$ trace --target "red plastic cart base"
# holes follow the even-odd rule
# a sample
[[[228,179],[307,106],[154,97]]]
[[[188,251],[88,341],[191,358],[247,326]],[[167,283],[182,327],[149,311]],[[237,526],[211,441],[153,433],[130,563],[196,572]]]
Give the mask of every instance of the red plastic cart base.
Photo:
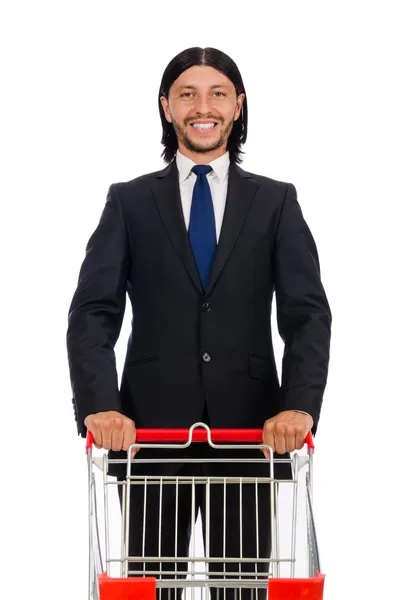
[[[269,600],[296,600],[300,599],[311,600],[322,600],[323,596],[324,582],[325,576],[321,574],[317,573],[315,578],[281,578],[277,579],[269,578],[268,586],[269,592]]]
[[[152,577],[140,578],[136,577],[132,578],[109,578],[105,573],[98,576],[100,596],[100,600],[155,600],[156,596],[156,579]],[[318,573],[315,578],[291,578],[279,579],[270,578],[268,583],[269,593],[269,600],[323,600],[323,593],[325,576]]]
[[[104,574],[98,576],[100,600],[155,600],[156,596],[156,579],[153,577],[137,578],[111,578]]]

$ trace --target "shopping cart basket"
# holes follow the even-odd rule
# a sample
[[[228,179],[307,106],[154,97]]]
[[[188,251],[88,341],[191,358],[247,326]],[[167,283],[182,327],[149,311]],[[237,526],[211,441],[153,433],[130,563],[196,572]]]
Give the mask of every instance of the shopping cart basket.
[[[314,447],[311,432],[306,438],[307,456],[293,453],[290,459],[275,458],[272,449],[262,443],[262,430],[236,429],[210,429],[205,423],[196,423],[189,429],[137,429],[136,443],[130,446],[126,459],[109,459],[108,455],[93,456],[93,435],[88,431],[86,445],[89,486],[89,600],[153,600],[157,597],[167,600],[167,595],[161,598],[161,591],[182,590],[186,598],[209,598],[209,591],[232,588],[236,593],[235,600],[241,600],[241,591],[249,588],[252,600],[258,597],[258,591],[268,588],[268,600],[290,600],[294,599],[319,600],[323,599],[324,577],[321,573],[313,513],[313,457]],[[172,484],[176,490],[176,502],[178,502],[178,491],[181,487],[202,485],[208,499],[215,484],[224,486],[226,499],[226,487],[232,485],[242,487],[248,483],[256,487],[254,511],[258,512],[258,488],[262,485],[269,486],[270,502],[271,556],[246,558],[241,555],[237,558],[225,556],[225,544],[222,558],[210,557],[208,544],[201,554],[197,556],[194,542],[195,510],[195,493],[192,491],[192,527],[193,549],[191,556],[180,557],[175,546],[175,556],[162,556],[160,543],[158,556],[145,556],[145,544],[143,540],[141,557],[129,556],[129,527],[130,511],[135,509],[130,503],[132,486],[141,486],[145,500],[149,485],[158,485],[160,490],[159,518],[161,527],[161,491]],[[250,449],[267,449],[269,458],[251,459],[249,462],[266,461],[269,469],[267,477],[164,476],[131,475],[132,464],[140,462],[139,455],[131,460],[131,450],[136,448],[184,449],[197,442],[208,443],[213,449],[243,450]],[[299,473],[304,472],[307,540],[307,577],[295,577],[298,498]],[[279,526],[279,485],[284,482],[293,486],[290,551],[288,556],[280,557]],[[109,539],[111,534],[109,522],[109,491],[111,486],[122,486],[120,513],[120,553],[118,557],[111,556]],[[283,480],[275,478],[275,465],[282,462],[291,464],[292,480]],[[241,571],[245,561],[268,564],[268,572],[247,574]],[[111,462],[125,464],[125,478],[116,480],[108,475]],[[101,472],[100,482],[103,489],[103,518],[99,519],[98,502],[98,487],[96,477]],[[230,577],[230,570],[225,567],[236,562],[240,564],[240,578]],[[129,571],[129,565],[139,559],[143,567],[142,571]],[[280,576],[280,565],[289,566],[289,576]],[[243,524],[240,510],[240,523],[236,523],[236,536],[241,535]],[[155,563],[161,565],[155,577],[150,567]],[[116,563],[119,568],[119,576],[109,575]],[[143,535],[145,535],[146,519],[144,510],[143,517]],[[178,508],[175,513],[175,527],[178,527]],[[177,567],[182,563],[186,566],[182,574]],[[180,462],[193,462],[198,459],[184,459]],[[207,519],[206,538],[210,536]],[[248,460],[235,458],[236,462],[247,462]],[[168,460],[154,459],[157,464]],[[209,570],[216,563],[215,573]],[[170,570],[170,563],[174,564],[175,571]],[[162,565],[167,565],[167,570],[161,571]],[[142,462],[154,462],[148,458]],[[221,463],[223,459],[211,459]],[[105,545],[105,561],[102,550]],[[256,533],[258,538],[258,519]]]

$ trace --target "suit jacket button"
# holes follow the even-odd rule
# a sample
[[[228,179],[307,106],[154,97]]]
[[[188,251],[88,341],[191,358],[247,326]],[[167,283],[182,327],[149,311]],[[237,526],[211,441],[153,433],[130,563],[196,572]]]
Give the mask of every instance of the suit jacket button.
[[[203,353],[202,356],[202,360],[207,363],[209,363],[211,360],[211,356],[207,353]]]
[[[210,305],[208,302],[205,302],[202,306],[202,310],[205,312],[209,312],[211,310]]]

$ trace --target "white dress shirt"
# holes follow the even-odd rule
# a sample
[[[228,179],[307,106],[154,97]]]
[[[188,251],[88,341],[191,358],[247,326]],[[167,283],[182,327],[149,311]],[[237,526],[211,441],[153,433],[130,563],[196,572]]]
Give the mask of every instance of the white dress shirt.
[[[213,203],[215,220],[217,241],[218,242],[224,214],[228,183],[228,177],[230,161],[229,152],[227,152],[208,164],[214,170],[206,175],[209,184]],[[181,154],[177,149],[176,162],[179,174],[179,179],[182,207],[187,231],[189,227],[191,204],[192,202],[193,190],[197,177],[191,170],[196,164],[195,162]]]
[[[230,161],[229,152],[227,152],[208,164],[213,170],[206,176],[209,183],[213,203],[215,220],[217,241],[219,241],[219,237],[224,214],[227,193],[229,169]],[[186,157],[177,150],[176,157],[176,162],[179,174],[179,181],[182,207],[187,231],[189,227],[191,204],[192,202],[193,190],[197,177],[191,170],[197,163]],[[303,411],[296,411],[305,414],[309,414]]]

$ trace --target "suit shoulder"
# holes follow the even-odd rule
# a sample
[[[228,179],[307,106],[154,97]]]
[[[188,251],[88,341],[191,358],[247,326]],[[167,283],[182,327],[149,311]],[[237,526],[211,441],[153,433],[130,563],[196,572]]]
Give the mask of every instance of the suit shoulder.
[[[149,185],[151,181],[158,176],[163,176],[167,168],[161,170],[155,171],[137,176],[127,181],[120,181],[114,183],[110,186],[127,192],[134,189]]]
[[[237,167],[244,176],[252,179],[259,184],[268,188],[271,188],[275,190],[280,190],[285,191],[287,186],[290,185],[287,181],[283,181],[272,178],[268,176],[263,175],[244,170],[239,167]]]
[[[250,179],[254,182],[258,184],[262,189],[269,193],[275,194],[279,196],[281,194],[283,198],[288,188],[289,187],[295,189],[294,185],[286,181],[283,181],[263,175],[244,170],[237,166],[236,167],[243,176]]]

